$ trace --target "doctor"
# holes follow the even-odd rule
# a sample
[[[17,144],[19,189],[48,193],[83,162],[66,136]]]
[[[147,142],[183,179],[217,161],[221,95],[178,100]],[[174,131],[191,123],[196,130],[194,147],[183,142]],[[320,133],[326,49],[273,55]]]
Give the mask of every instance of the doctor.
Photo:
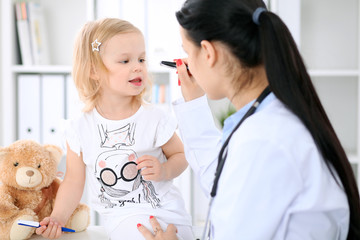
[[[174,109],[178,119],[180,132],[185,145],[186,157],[201,184],[206,195],[212,197],[210,211],[210,235],[215,239],[260,239],[279,239],[304,240],[308,239],[331,240],[360,239],[360,210],[359,195],[354,176],[346,155],[322,106],[294,41],[288,29],[277,15],[266,10],[263,2],[259,0],[187,0],[176,16],[181,26],[180,30],[184,50],[188,55],[188,59],[176,60],[184,100],[174,103]],[[216,129],[204,93],[211,99],[229,98],[238,111],[226,120],[222,137]],[[155,235],[141,225],[138,229],[148,239],[176,239],[175,234],[176,229],[171,225],[164,232],[153,217],[151,221]]]

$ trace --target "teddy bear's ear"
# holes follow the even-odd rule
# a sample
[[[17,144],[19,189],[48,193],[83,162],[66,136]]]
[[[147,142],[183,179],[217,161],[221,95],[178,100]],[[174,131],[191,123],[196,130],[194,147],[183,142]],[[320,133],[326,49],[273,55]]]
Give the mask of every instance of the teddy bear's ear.
[[[9,153],[7,148],[3,147],[0,147],[0,164],[2,164],[2,163],[6,158],[6,157],[8,154]]]
[[[7,148],[1,147],[0,148],[0,163],[8,153]]]
[[[56,160],[58,165],[60,163],[63,153],[60,147],[59,147],[55,145],[46,144],[45,146],[44,144],[44,148],[51,153],[51,154]]]

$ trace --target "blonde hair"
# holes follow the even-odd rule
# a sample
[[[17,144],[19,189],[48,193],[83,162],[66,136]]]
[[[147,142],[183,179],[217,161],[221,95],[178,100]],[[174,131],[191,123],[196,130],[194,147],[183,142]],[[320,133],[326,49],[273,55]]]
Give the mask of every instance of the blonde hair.
[[[99,81],[90,77],[98,70],[107,73],[108,71],[102,60],[99,51],[93,51],[92,44],[96,39],[102,44],[99,46],[100,52],[102,46],[111,38],[117,34],[137,32],[141,34],[141,31],[129,22],[127,21],[116,18],[105,18],[86,23],[82,28],[78,34],[75,41],[73,57],[73,63],[72,76],[80,98],[85,104],[83,111],[85,112],[90,111],[95,107],[100,95],[100,86]],[[135,97],[138,101],[143,102],[143,96],[148,88],[145,88],[141,94]]]

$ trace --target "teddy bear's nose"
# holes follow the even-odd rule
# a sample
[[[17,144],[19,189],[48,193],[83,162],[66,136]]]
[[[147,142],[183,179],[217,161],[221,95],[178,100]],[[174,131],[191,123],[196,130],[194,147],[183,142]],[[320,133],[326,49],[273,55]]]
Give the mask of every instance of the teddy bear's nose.
[[[26,170],[26,175],[30,177],[34,175],[34,172],[32,170],[28,170],[27,172]]]

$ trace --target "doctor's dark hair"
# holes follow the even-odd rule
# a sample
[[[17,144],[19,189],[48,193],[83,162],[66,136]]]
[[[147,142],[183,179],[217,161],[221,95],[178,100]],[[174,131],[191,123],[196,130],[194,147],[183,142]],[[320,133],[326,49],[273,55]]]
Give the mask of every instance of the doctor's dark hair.
[[[255,24],[252,18],[253,12],[260,7],[266,8],[265,4],[260,0],[187,0],[180,11],[176,12],[176,16],[179,23],[185,30],[187,36],[196,46],[200,46],[202,40],[221,42],[227,46],[245,71],[263,64],[265,68],[271,91],[300,119],[310,132],[326,163],[331,173],[341,187],[341,183],[347,196],[350,209],[350,226],[347,239],[360,239],[360,206],[359,193],[352,169],[345,152],[326,114],[308,74],[304,63],[295,42],[286,26],[278,16],[270,11],[262,12],[259,17],[259,25]],[[340,178],[340,184],[335,176],[332,167]]]

